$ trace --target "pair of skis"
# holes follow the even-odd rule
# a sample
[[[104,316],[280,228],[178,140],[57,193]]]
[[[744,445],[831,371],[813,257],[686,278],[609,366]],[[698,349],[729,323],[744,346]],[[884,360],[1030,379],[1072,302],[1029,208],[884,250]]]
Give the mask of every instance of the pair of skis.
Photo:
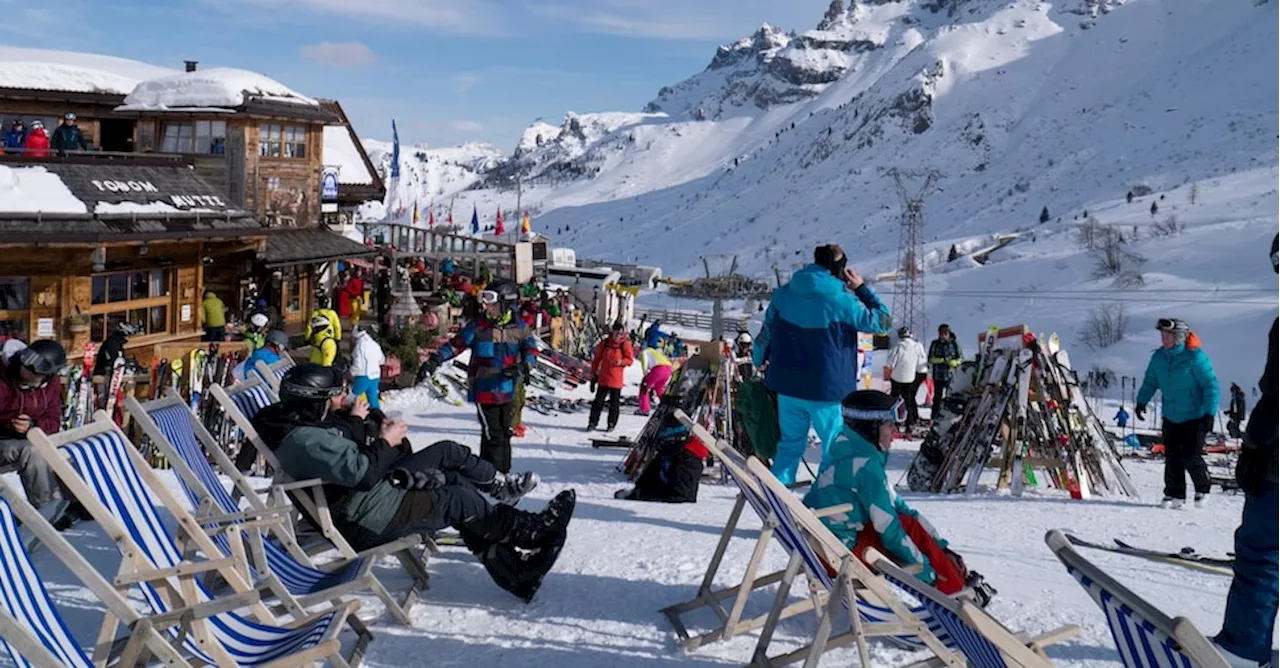
[[[1075,546],[1099,550],[1161,562],[1229,577],[1233,575],[1234,558],[1219,558],[1202,555],[1189,546],[1175,552],[1152,550],[1135,546],[1118,539],[1113,539],[1114,545],[1099,544],[1082,539],[1069,533],[1064,533],[1067,540]]]

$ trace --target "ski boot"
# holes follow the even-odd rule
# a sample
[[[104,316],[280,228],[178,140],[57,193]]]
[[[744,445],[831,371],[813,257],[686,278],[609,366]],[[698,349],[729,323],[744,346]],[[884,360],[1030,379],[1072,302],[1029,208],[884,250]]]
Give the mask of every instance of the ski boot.
[[[507,506],[497,506],[485,525],[468,527],[459,531],[466,545],[479,559],[495,583],[527,603],[531,601],[541,585],[543,579],[553,566],[565,542],[567,527],[576,504],[576,493],[571,489],[556,496],[541,513],[529,513]]]
[[[499,471],[493,482],[489,484],[486,490],[493,498],[501,504],[513,506],[517,504],[523,496],[534,489],[541,480],[536,473],[531,472],[503,474]]]
[[[984,577],[979,572],[970,572],[965,579],[966,587],[964,591],[969,594],[973,603],[981,608],[986,608],[990,603],[998,592],[990,585],[986,582]]]

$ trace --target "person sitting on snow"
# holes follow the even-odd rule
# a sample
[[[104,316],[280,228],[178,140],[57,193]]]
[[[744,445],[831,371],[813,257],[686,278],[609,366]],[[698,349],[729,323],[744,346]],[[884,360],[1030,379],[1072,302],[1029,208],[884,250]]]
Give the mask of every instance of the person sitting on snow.
[[[369,549],[411,534],[431,535],[449,526],[458,529],[466,546],[475,554],[498,585],[528,602],[559,555],[576,502],[576,493],[569,489],[556,496],[541,513],[518,510],[513,504],[532,488],[529,475],[505,475],[458,443],[443,441],[408,455],[407,424],[396,420],[371,421],[368,403],[357,399],[351,409],[339,415],[350,394],[338,370],[307,362],[291,369],[280,381],[280,402],[263,408],[253,419],[254,426],[279,459],[282,470],[296,479],[320,478],[337,530],[358,549]],[[491,504],[481,493],[491,495],[499,504]]]
[[[977,573],[967,571],[961,558],[951,550],[928,521],[896,494],[887,477],[885,468],[896,426],[907,418],[905,403],[880,391],[858,390],[848,395],[841,404],[843,426],[819,468],[815,483],[804,499],[805,505],[817,509],[851,503],[852,510],[822,518],[822,522],[862,561],[867,548],[874,548],[906,570],[919,569],[917,577],[945,594],[956,594],[969,587],[976,603],[985,607],[995,592]]]

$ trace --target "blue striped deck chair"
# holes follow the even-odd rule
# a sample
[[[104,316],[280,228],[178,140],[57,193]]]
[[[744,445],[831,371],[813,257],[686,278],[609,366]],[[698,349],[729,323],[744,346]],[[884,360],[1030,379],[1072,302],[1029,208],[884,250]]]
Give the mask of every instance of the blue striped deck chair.
[[[1121,661],[1128,668],[1228,668],[1229,664],[1202,633],[1185,617],[1171,618],[1107,574],[1080,554],[1060,531],[1050,530],[1044,540],[1070,574],[1083,588],[1103,612]]]
[[[984,610],[967,600],[943,594],[898,566],[874,549],[868,549],[865,556],[876,572],[884,576],[887,581],[907,592],[922,602],[932,615],[944,628],[969,665],[978,668],[1048,668],[1053,664],[1044,653],[1044,648],[1079,634],[1079,626],[1068,625],[1034,638],[1012,632]]]
[[[931,627],[934,620],[926,620],[914,612],[890,590],[885,580],[873,573],[836,538],[813,511],[802,504],[797,496],[777,479],[757,457],[750,457],[747,462],[748,473],[769,508],[768,521],[794,552],[788,569],[793,573],[802,565],[812,586],[828,592],[828,600],[819,610],[819,627],[811,644],[779,657],[767,657],[766,651],[776,625],[776,617],[787,592],[781,589],[760,638],[752,663],[765,666],[778,666],[804,660],[805,668],[815,668],[825,651],[852,643],[856,645],[861,666],[870,666],[867,638],[885,638],[898,645],[909,639],[916,642],[909,646],[927,649],[942,663],[949,666],[963,666],[963,660],[959,659]],[[848,614],[850,631],[833,636],[833,623],[842,608],[859,614]],[[834,578],[828,570],[828,563],[837,571]],[[836,507],[828,512],[842,512],[844,507]],[[889,614],[878,614],[879,609],[886,609]],[[869,605],[859,605],[865,599]]]
[[[28,437],[37,454],[47,461],[63,485],[115,542],[123,560],[116,584],[138,584],[143,599],[155,615],[165,615],[175,608],[218,602],[199,580],[180,577],[192,573],[216,572],[237,593],[253,591],[244,575],[247,565],[235,557],[223,557],[202,526],[158,477],[135,446],[101,410],[90,425],[49,436],[34,428]],[[194,624],[179,636],[184,651],[203,663],[221,666],[303,666],[322,660],[341,668],[359,664],[368,638],[358,639],[344,657],[339,635],[360,604],[354,600],[282,625],[261,601],[249,606],[250,614],[236,612],[247,606],[235,604]],[[177,521],[177,530],[198,547],[204,558],[196,561],[185,559],[152,501],[152,494]],[[108,615],[99,637],[114,637],[118,620]],[[238,523],[229,522],[222,525],[234,541],[242,541]]]
[[[208,457],[220,458],[224,466],[234,467],[234,462],[213,443],[212,437],[179,396],[172,393],[167,397],[142,404],[132,397],[126,399],[125,408],[156,447],[170,462],[198,519],[211,515],[216,519],[240,517],[243,529],[255,519],[267,519],[265,526],[247,531],[252,562],[267,576],[273,592],[294,616],[302,616],[304,608],[320,601],[337,601],[341,596],[360,591],[371,591],[385,603],[389,612],[399,623],[410,624],[408,609],[415,603],[424,584],[415,581],[402,603],[397,601],[370,570],[377,559],[421,543],[420,537],[411,536],[366,552],[354,559],[342,559],[317,567],[282,523],[287,521],[286,508],[241,510],[238,502],[224,486]],[[224,533],[218,532],[212,536],[224,555],[237,554]],[[279,515],[274,521],[263,515]]]
[[[277,396],[258,377],[226,388],[216,384],[210,387],[210,392],[225,414],[241,430],[247,447],[255,447],[274,473],[272,483],[268,491],[270,507],[294,507],[323,537],[327,544],[335,549],[346,559],[354,559],[361,556],[334,525],[321,482],[317,480],[296,481],[286,473],[273,452],[263,441],[250,420],[263,408],[277,401]],[[426,563],[429,554],[437,552],[438,548],[432,538],[415,534],[389,544],[398,548],[393,553],[407,573],[419,588],[425,589],[429,579]],[[252,488],[228,457],[214,459],[223,474],[237,481],[236,490]],[[255,490],[252,502],[261,503]],[[404,610],[414,602],[406,599]],[[415,541],[420,550],[415,546],[407,546]]]
[[[155,656],[169,665],[189,666],[179,649],[157,630],[153,621],[140,615],[123,595],[119,592],[26,500],[24,492],[0,480],[0,639],[16,666],[88,668],[114,661],[123,666],[142,664],[146,655]],[[17,525],[20,520],[24,531],[38,536],[42,545],[52,554],[116,616],[128,626],[129,635],[113,643],[109,637],[94,652],[96,660],[90,659],[74,638],[31,560]]]
[[[760,589],[780,582],[786,573],[785,569],[762,575],[756,574],[766,551],[773,538],[781,541],[788,555],[795,555],[794,546],[787,544],[788,537],[778,533],[766,521],[757,536],[751,557],[739,582],[731,587],[715,588],[715,582],[730,542],[738,526],[745,506],[749,504],[763,522],[770,515],[767,506],[746,470],[746,461],[738,452],[712,436],[682,411],[676,410],[675,417],[695,435],[721,463],[727,476],[739,488],[739,493],[696,594],[692,599],[665,607],[660,611],[668,618],[677,634],[677,645],[686,650],[692,650],[708,643],[730,639],[736,635],[763,627],[768,618],[767,613],[743,620],[743,614],[750,595]],[[691,636],[683,617],[702,608],[710,609],[719,619],[720,625],[700,635]],[[826,593],[817,591],[809,598],[786,606],[779,614],[779,619],[785,619],[814,609],[825,601]],[[722,602],[727,599],[733,600],[727,611]]]

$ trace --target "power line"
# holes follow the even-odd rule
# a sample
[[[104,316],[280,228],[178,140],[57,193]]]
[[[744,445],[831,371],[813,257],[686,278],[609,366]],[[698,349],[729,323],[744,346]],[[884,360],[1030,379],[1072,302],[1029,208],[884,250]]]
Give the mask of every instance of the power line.
[[[1119,303],[1162,303],[1219,305],[1226,304],[1276,306],[1276,301],[1224,300],[1220,299],[1208,300],[1161,298],[1140,298],[1083,296],[1064,296],[1044,295],[1033,293],[1009,293],[1005,294],[995,293],[939,292],[935,291],[929,294],[958,298],[973,299],[1012,300],[1017,299],[1025,300],[1072,301]],[[885,292],[886,295],[892,295],[892,292]]]

